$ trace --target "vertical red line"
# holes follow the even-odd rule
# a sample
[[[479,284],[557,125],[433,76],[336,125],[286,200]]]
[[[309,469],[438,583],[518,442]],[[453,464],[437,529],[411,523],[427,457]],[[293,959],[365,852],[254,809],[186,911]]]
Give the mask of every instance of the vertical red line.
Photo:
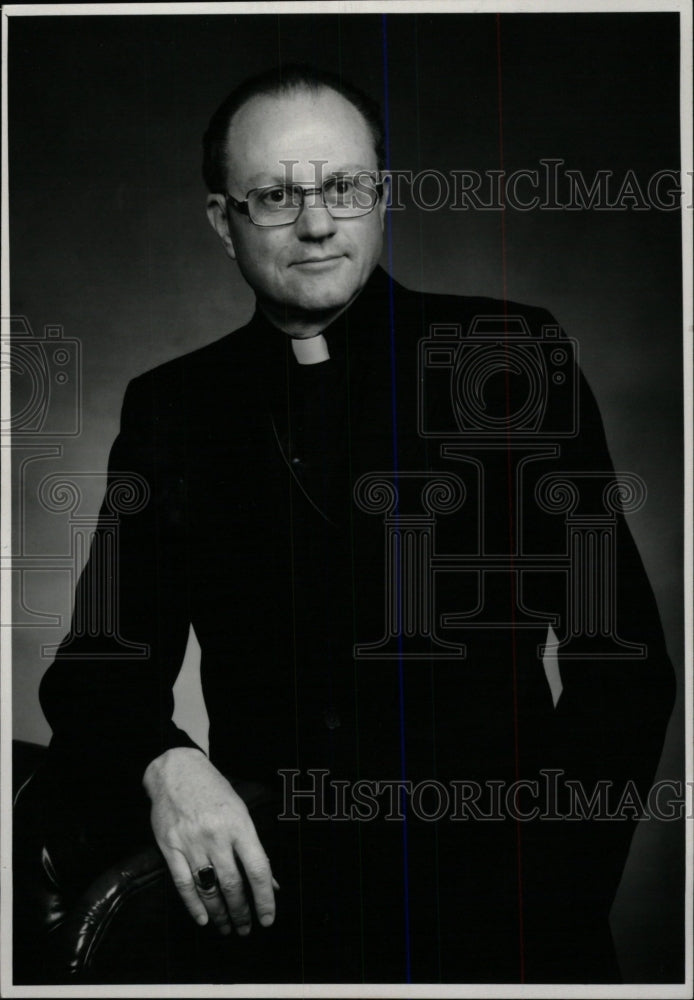
[[[520,778],[516,631],[515,624],[516,590],[515,570],[513,560],[515,548],[512,463],[511,458],[510,398],[509,367],[507,362],[505,374],[507,433],[507,479],[511,630],[512,684],[512,701],[513,705],[515,776],[517,782]],[[500,14],[496,13],[498,119],[498,130],[501,216],[501,261],[505,348],[508,362],[508,315],[506,229],[506,218],[503,133],[503,105]],[[516,812],[516,852],[518,912],[519,978],[521,983],[525,983],[525,952],[524,933],[522,848],[521,823]]]

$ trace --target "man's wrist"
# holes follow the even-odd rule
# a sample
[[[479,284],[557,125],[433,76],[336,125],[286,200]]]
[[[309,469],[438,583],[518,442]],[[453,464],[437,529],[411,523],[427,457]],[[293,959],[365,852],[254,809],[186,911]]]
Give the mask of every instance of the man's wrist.
[[[201,755],[207,759],[203,751],[196,747],[189,747],[184,746],[170,748],[149,763],[143,774],[142,783],[146,792],[151,796],[161,775],[173,764],[180,761],[183,756],[190,755]]]

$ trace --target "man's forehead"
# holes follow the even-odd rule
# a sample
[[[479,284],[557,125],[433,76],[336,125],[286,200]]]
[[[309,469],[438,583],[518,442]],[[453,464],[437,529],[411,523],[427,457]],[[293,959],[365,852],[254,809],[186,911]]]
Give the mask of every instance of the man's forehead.
[[[327,88],[302,90],[255,96],[241,107],[232,120],[227,137],[227,160],[232,174],[251,186],[257,186],[290,180],[299,183],[320,183],[319,177],[329,173],[373,169],[376,165],[373,138],[369,127],[360,111],[340,94]]]
[[[273,164],[268,163],[261,169],[247,178],[254,186],[262,186],[278,184],[286,185],[291,184],[320,186],[327,177],[345,175],[350,176],[373,172],[363,160],[337,161],[316,159],[308,162],[292,160],[279,161]]]

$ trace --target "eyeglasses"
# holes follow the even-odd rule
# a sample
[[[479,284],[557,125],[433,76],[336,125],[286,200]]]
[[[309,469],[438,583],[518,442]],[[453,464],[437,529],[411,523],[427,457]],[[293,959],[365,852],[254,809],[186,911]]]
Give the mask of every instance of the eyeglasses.
[[[327,177],[321,187],[303,187],[297,184],[264,186],[248,191],[245,199],[239,200],[225,192],[225,201],[240,213],[247,215],[253,224],[260,227],[273,227],[291,225],[297,220],[304,206],[306,196],[313,194],[320,195],[321,203],[333,218],[338,219],[359,217],[370,213],[383,194],[383,184],[377,173],[362,172],[354,175],[337,174]]]

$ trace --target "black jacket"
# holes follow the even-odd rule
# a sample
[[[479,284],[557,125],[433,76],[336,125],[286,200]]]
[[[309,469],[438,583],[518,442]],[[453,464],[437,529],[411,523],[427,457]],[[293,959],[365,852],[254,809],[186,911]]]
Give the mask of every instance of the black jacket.
[[[427,295],[406,290],[378,269],[355,303],[324,332],[332,359],[323,365],[298,366],[287,338],[257,312],[245,328],[133,380],[126,393],[100,532],[111,522],[119,474],[135,473],[143,493],[118,520],[116,636],[97,612],[91,631],[76,621],[41,685],[41,703],[54,733],[52,749],[56,769],[80,774],[86,796],[101,786],[137,798],[146,763],[169,747],[192,743],[171,721],[172,692],[192,622],[202,650],[201,676],[210,723],[210,758],[233,778],[258,777],[279,787],[278,771],[321,769],[331,778],[455,782],[533,780],[553,768],[591,792],[598,780],[613,782],[613,804],[630,780],[645,798],[655,771],[673,698],[673,676],[651,587],[618,503],[604,503],[613,472],[595,399],[574,362],[572,344],[545,310],[485,299]],[[389,883],[400,896],[403,850],[411,870],[429,871],[437,854],[437,913],[455,913],[456,942],[465,937],[473,982],[484,958],[490,982],[517,978],[519,920],[529,956],[541,953],[536,977],[563,978],[575,950],[585,970],[598,925],[603,933],[633,830],[633,822],[420,822],[412,816],[407,849],[391,830],[376,851],[373,872],[382,877],[385,855],[398,855]],[[603,580],[602,608],[584,606],[597,584],[574,594],[574,619],[593,623],[558,656],[563,690],[555,709],[540,655],[549,620],[562,639],[570,626],[567,510],[577,528],[604,514],[595,537],[615,581]],[[76,607],[93,607],[103,561],[92,556],[79,583]],[[410,887],[425,912],[433,903],[413,873]],[[559,474],[576,485],[576,504],[551,478]],[[465,647],[465,655],[439,656],[447,643]],[[407,597],[406,573],[426,587]],[[438,478],[439,502],[421,490]],[[465,978],[457,964],[445,971],[442,978]],[[395,485],[391,507],[379,479]],[[599,634],[610,616],[618,637]],[[391,627],[391,645],[373,649]],[[508,957],[490,963],[487,948]],[[457,899],[476,900],[460,914]],[[446,514],[446,493],[459,493]]]

